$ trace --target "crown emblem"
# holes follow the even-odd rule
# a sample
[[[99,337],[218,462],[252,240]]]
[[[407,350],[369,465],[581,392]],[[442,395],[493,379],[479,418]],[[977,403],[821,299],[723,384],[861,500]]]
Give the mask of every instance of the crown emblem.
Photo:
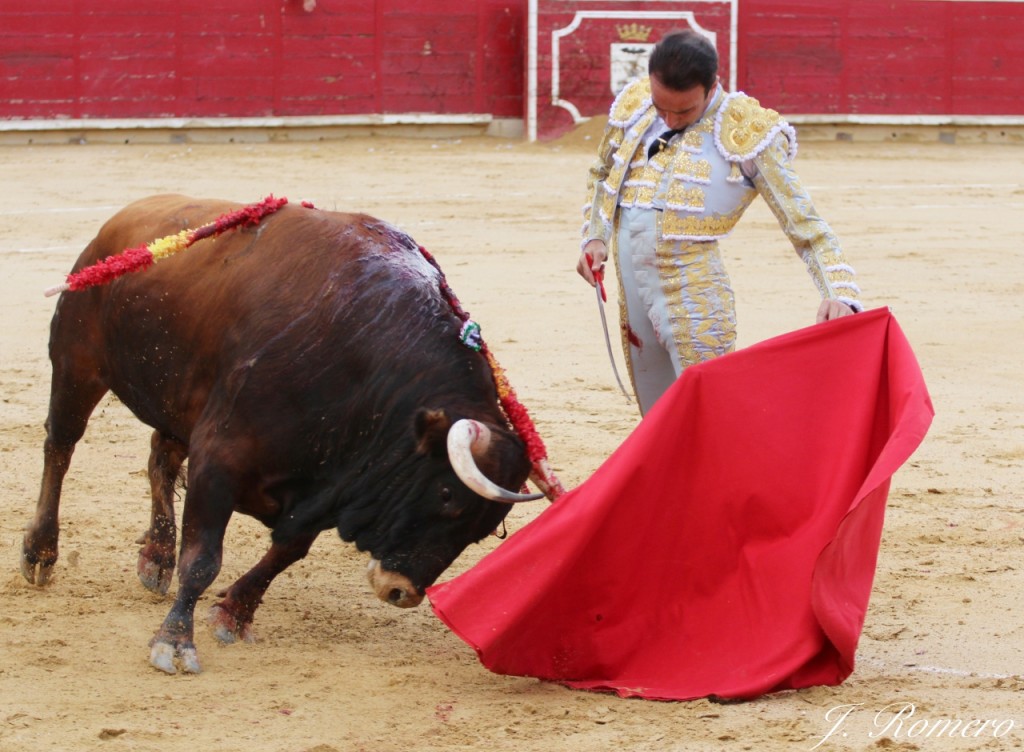
[[[634,22],[630,24],[617,25],[616,29],[619,35],[620,40],[626,42],[646,42],[653,30],[651,26],[644,26]]]

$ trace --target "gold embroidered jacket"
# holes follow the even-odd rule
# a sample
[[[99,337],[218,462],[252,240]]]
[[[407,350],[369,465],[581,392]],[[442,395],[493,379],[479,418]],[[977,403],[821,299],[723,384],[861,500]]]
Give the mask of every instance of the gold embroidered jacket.
[[[657,117],[651,98],[649,79],[645,77],[628,84],[613,103],[598,155],[590,170],[588,182],[589,201],[584,207],[583,244],[596,237],[611,246],[619,208],[632,206],[660,211],[660,251],[671,252],[670,246],[682,242],[715,242],[729,234],[757,194],[763,197],[806,266],[822,297],[833,297],[861,310],[854,270],[846,262],[837,238],[815,209],[792,166],[797,150],[795,131],[776,111],[762,107],[757,100],[742,93],[726,94],[719,86],[703,117],[649,161],[643,149],[645,136]]]

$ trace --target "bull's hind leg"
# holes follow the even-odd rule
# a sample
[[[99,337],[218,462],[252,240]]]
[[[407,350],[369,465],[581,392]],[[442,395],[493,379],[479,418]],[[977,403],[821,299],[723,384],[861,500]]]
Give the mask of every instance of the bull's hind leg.
[[[84,434],[91,413],[108,389],[99,379],[91,363],[68,356],[63,358],[50,355],[54,363],[49,411],[45,424],[46,434],[43,451],[44,465],[40,491],[35,514],[24,535],[20,566],[24,577],[31,583],[42,586],[50,580],[58,557],[59,507],[63,480],[68,470],[75,446]]]
[[[248,642],[254,642],[251,627],[255,612],[273,579],[290,565],[306,556],[317,535],[299,536],[286,543],[274,543],[258,564],[236,582],[222,595],[224,599],[211,608],[210,619],[215,635],[222,643],[229,644],[238,639]]]
[[[142,545],[138,557],[137,570],[140,581],[148,589],[163,596],[168,592],[175,564],[176,530],[174,508],[174,493],[180,472],[187,455],[187,445],[156,430],[152,435],[148,471],[151,486],[152,506],[150,528],[136,541]]]

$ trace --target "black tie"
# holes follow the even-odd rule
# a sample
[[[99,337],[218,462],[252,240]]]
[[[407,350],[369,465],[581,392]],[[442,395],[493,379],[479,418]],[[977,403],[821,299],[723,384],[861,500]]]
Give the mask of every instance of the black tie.
[[[677,134],[685,130],[685,128],[681,128],[677,129],[670,129],[661,134],[650,146],[648,152],[648,159],[650,160],[656,154],[660,153],[667,145],[670,139]]]

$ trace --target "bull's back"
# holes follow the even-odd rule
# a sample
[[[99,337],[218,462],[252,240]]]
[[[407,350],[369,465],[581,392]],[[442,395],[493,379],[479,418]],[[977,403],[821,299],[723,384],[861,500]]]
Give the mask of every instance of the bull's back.
[[[345,269],[367,253],[367,217],[320,212],[289,205],[263,219],[256,227],[242,227],[202,241],[139,272],[127,274],[112,282],[82,291],[64,293],[59,301],[51,336],[51,356],[56,364],[73,352],[76,362],[88,358],[111,390],[143,421],[186,439],[213,395],[231,387],[225,382],[243,372],[263,352],[276,346],[275,357],[287,360],[289,344],[283,334],[305,320],[312,326],[324,324],[323,305],[335,305],[338,286],[347,284]],[[188,229],[194,229],[242,206],[231,202],[170,195],[146,198],[126,207],[107,222],[76,263],[76,270],[118,253]]]
[[[125,206],[110,218],[101,228],[94,239],[78,258],[72,270],[76,271],[108,256],[116,254],[128,248],[146,244],[158,238],[200,225],[212,218],[239,206],[231,202],[219,200],[195,199],[183,195],[163,194],[144,198]]]

